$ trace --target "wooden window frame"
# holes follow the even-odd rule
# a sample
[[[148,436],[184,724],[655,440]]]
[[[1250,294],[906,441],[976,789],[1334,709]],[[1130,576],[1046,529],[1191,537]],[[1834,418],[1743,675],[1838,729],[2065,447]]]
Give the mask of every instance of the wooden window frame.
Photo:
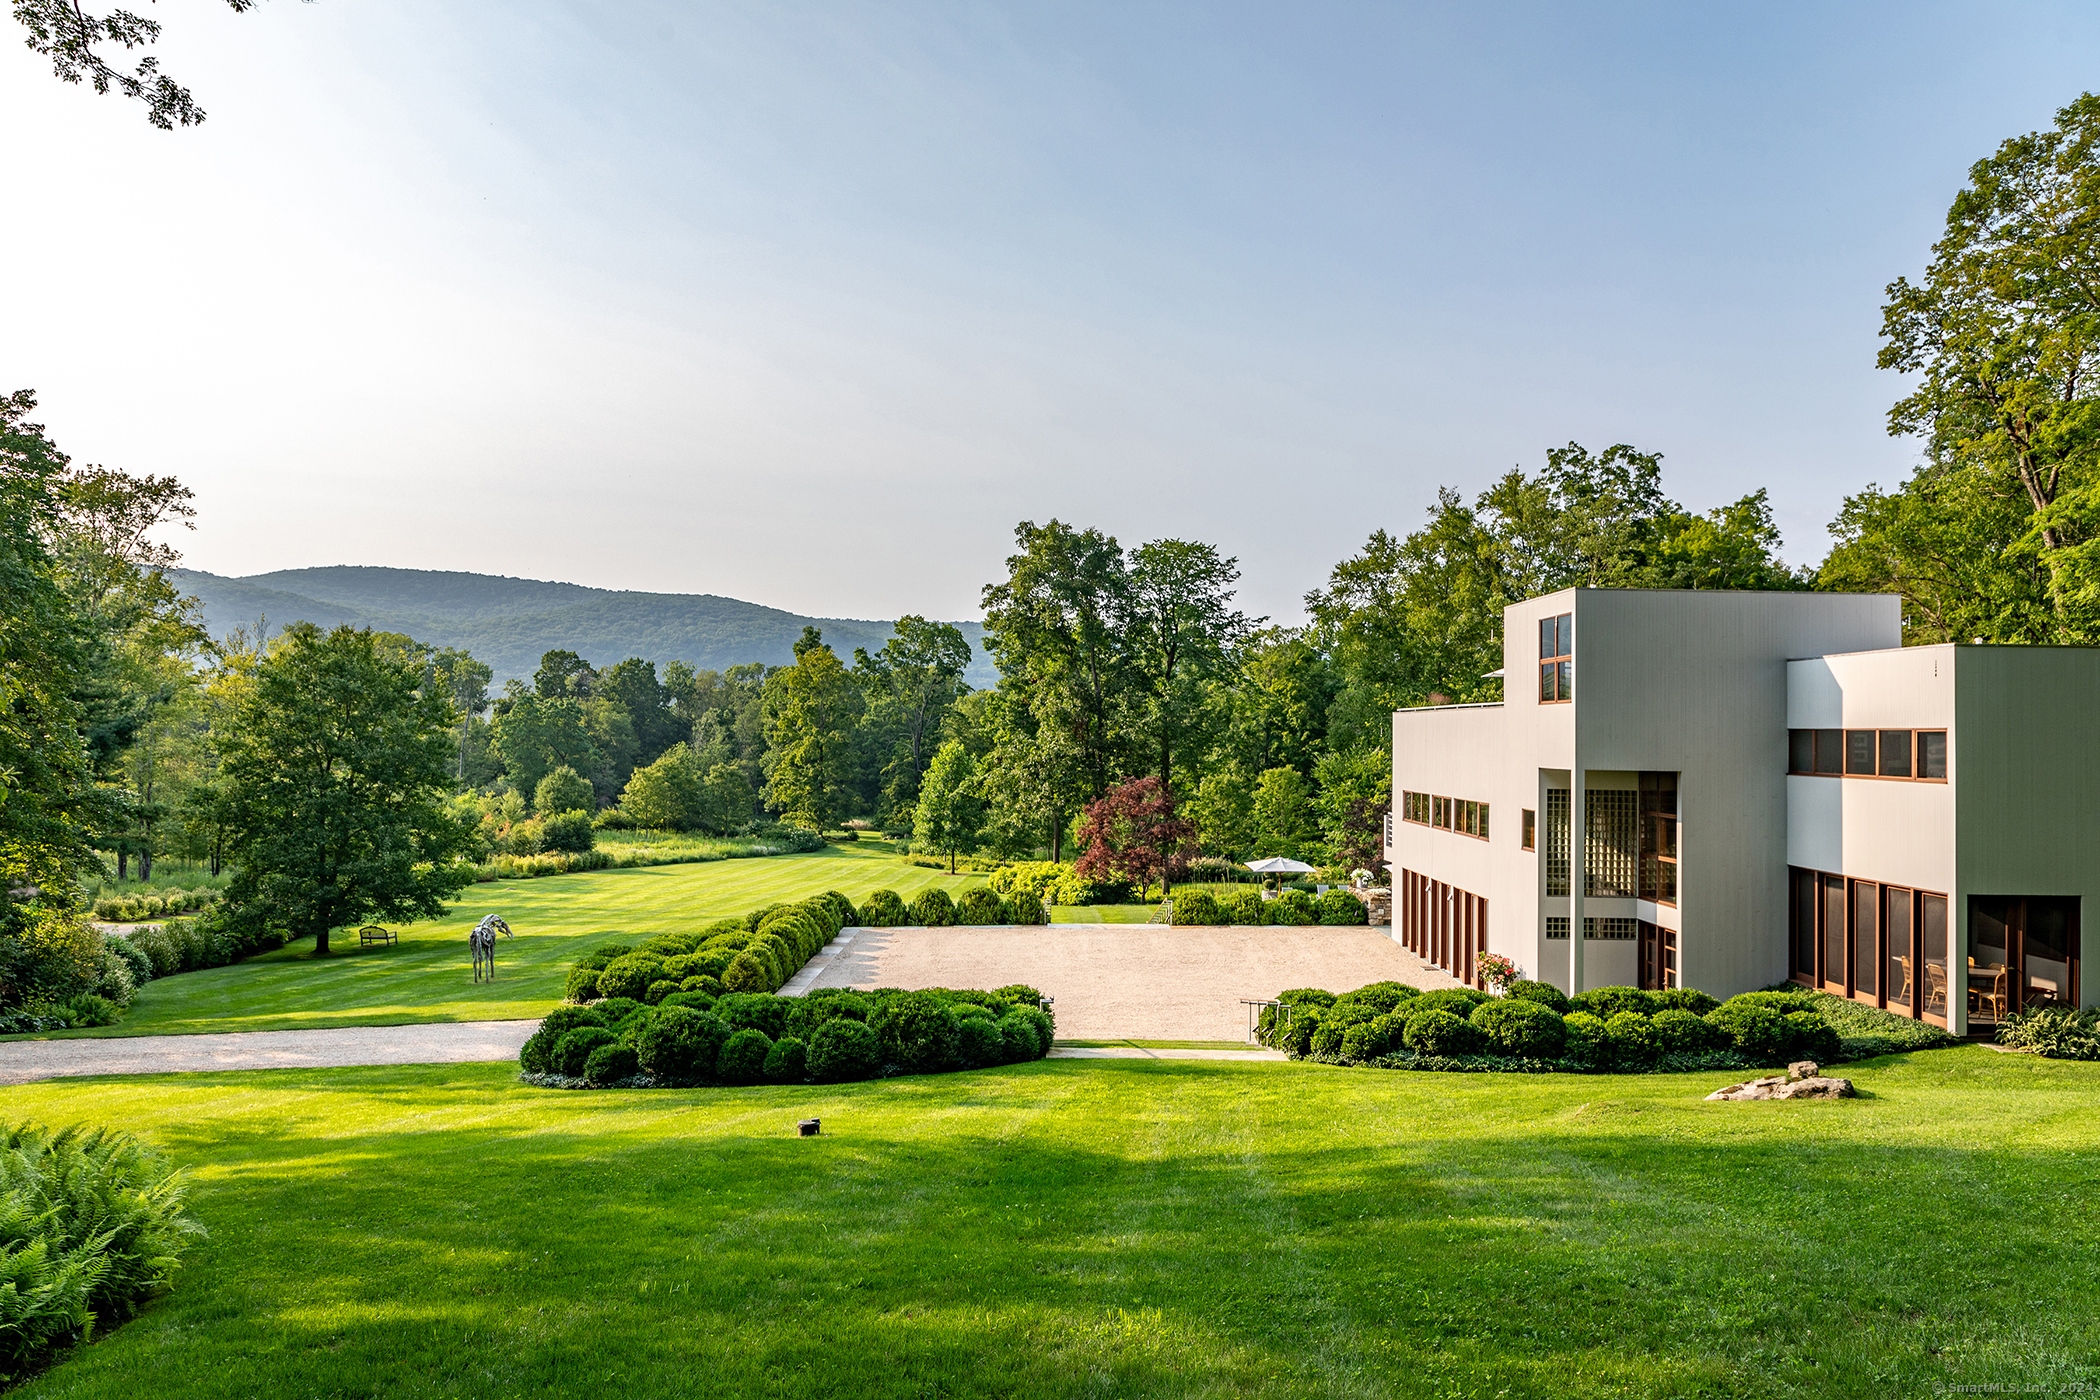
[[[1788,735],[1787,775],[1854,780],[1918,783],[1944,785],[1949,781],[1944,772],[1938,777],[1921,776],[1923,768],[1923,735],[1938,735],[1941,739],[1939,762],[1943,770],[1946,762],[1945,739],[1948,732],[1943,726],[1911,729],[1789,729]],[[1881,773],[1884,735],[1908,733],[1909,774]],[[1849,772],[1847,753],[1852,735],[1873,735],[1874,772]],[[1838,767],[1834,770],[1821,766],[1828,742],[1823,735],[1838,734]],[[1803,769],[1796,764],[1797,744],[1801,735],[1810,736],[1811,767]]]
[[[1540,681],[1539,704],[1570,703],[1573,697],[1572,658],[1573,614],[1569,612],[1540,619]],[[1548,642],[1549,629],[1553,640]]]
[[[1943,921],[1949,920],[1951,900],[1943,893],[1789,866],[1788,917],[1788,981],[1881,1008],[1902,1017],[1947,1027],[1948,1012],[1927,1010],[1928,991],[1926,929],[1928,905],[1937,900]],[[1907,1004],[1891,994],[1889,968],[1897,954],[1890,947],[1889,903],[1897,898],[1908,903],[1907,925],[1901,935],[1911,966],[1910,1000]],[[1868,993],[1858,989],[1857,967],[1862,954],[1857,914],[1860,898],[1870,890],[1876,908],[1872,955],[1875,959],[1875,988]],[[1952,975],[1961,952],[1955,948],[1957,933],[1949,921],[1943,931],[1949,945],[1944,956],[1950,996],[1966,995],[1966,987],[1955,985]],[[1804,971],[1795,965],[1804,932],[1812,941],[1814,966]],[[1828,920],[1834,892],[1845,924],[1833,939]],[[1799,893],[1806,881],[1813,927],[1804,931],[1800,923],[1802,904]],[[1845,949],[1845,967],[1834,969],[1827,964],[1833,940]]]
[[[1537,817],[1535,809],[1522,809],[1521,828],[1521,849],[1527,851],[1536,851],[1536,839]]]
[[[1490,803],[1403,790],[1401,820],[1484,841],[1490,840]]]

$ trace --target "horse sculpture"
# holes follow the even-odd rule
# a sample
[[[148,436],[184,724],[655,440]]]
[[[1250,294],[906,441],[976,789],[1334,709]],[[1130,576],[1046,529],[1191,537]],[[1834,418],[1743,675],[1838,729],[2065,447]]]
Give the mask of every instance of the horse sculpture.
[[[473,957],[474,981],[479,983],[485,980],[493,982],[495,975],[495,958],[496,936],[499,930],[505,937],[514,937],[514,931],[499,917],[491,913],[483,919],[468,936]]]

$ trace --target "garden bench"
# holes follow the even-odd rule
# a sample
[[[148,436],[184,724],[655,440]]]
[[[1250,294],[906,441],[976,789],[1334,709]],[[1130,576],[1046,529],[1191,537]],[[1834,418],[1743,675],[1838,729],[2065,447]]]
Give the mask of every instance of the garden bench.
[[[366,925],[358,930],[360,945],[376,944],[393,945],[398,942],[398,935],[389,929],[375,925]]]

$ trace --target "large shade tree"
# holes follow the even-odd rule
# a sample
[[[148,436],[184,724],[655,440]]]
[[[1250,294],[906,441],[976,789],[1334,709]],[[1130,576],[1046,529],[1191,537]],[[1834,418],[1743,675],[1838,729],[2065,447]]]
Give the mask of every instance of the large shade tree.
[[[423,671],[369,632],[340,627],[327,633],[303,622],[287,630],[280,645],[263,660],[223,747],[222,787],[237,870],[227,896],[241,916],[314,937],[316,954],[327,955],[331,930],[372,919],[436,918],[444,912],[444,900],[473,880],[463,860],[475,850],[474,828],[447,809],[456,706],[443,686],[423,686]]]

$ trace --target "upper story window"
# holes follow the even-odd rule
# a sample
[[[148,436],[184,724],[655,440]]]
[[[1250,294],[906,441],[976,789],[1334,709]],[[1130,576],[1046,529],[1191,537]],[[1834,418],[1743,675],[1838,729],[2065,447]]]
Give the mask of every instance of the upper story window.
[[[1554,703],[1572,700],[1572,613],[1540,619],[1540,703]]]
[[[1401,819],[1484,839],[1490,838],[1489,804],[1404,790],[1402,794]]]
[[[1794,774],[1863,777],[1939,782],[1947,780],[1947,734],[1945,730],[1877,729],[1795,729],[1789,731],[1789,772]]]

